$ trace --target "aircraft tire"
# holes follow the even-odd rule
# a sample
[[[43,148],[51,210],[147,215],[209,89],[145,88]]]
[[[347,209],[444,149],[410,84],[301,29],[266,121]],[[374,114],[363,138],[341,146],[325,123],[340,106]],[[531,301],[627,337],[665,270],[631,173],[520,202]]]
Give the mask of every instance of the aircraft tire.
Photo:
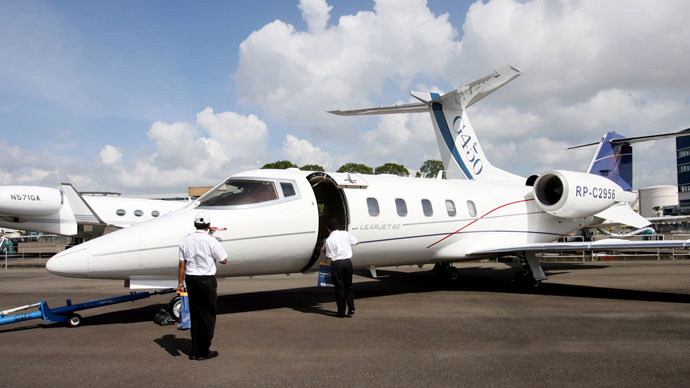
[[[538,288],[541,284],[541,280],[534,279],[533,273],[528,270],[521,270],[514,275],[513,282],[514,282],[521,287],[526,288]]]
[[[180,296],[178,295],[176,296],[170,300],[166,309],[170,314],[175,321],[179,321],[180,315],[181,305]]]
[[[66,322],[67,326],[73,328],[80,326],[82,321],[82,317],[78,314],[74,313],[76,314],[71,314]]]
[[[455,267],[452,266],[448,267],[446,275],[448,279],[452,282],[456,282],[460,278],[460,274],[458,269]]]

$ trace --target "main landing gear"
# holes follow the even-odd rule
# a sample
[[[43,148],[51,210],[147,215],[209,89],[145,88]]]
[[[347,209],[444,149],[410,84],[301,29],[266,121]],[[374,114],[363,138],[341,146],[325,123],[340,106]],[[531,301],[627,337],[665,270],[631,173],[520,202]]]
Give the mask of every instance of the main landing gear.
[[[515,284],[521,287],[530,288],[538,288],[541,284],[541,280],[537,280],[535,279],[532,271],[527,263],[523,263],[522,267],[519,271],[515,273],[512,280]]]
[[[458,280],[460,276],[459,270],[455,267],[453,267],[448,261],[443,263],[436,263],[434,266],[433,271],[438,275],[452,282],[454,282]]]
[[[518,256],[522,259],[522,269],[515,274],[512,281],[517,285],[528,288],[535,288],[541,286],[541,281],[547,279],[539,262],[534,253],[526,252]]]

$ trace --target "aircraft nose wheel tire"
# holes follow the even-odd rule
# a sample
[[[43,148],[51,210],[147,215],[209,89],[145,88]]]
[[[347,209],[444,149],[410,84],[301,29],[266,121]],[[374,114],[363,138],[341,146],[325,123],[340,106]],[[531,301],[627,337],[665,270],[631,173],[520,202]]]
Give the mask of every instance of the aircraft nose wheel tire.
[[[69,316],[67,321],[66,322],[67,326],[70,327],[76,327],[80,326],[82,319],[82,317],[78,314],[73,314]]]
[[[167,310],[175,320],[175,321],[179,321],[180,317],[181,305],[180,295],[176,296],[168,303]]]

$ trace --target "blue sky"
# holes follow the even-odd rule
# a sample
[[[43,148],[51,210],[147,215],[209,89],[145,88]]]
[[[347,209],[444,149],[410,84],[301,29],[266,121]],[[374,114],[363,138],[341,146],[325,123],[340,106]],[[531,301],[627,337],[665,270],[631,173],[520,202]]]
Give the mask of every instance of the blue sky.
[[[0,184],[55,185],[68,180],[81,190],[105,190],[129,193],[183,191],[189,186],[211,185],[231,174],[287,158],[298,164],[317,163],[333,170],[350,160],[374,166],[393,161],[415,170],[428,158],[439,158],[432,127],[427,115],[372,118],[338,118],[324,111],[409,101],[409,90],[448,90],[483,76],[508,63],[523,69],[523,75],[471,111],[472,122],[492,163],[525,176],[552,168],[585,169],[591,151],[563,152],[565,146],[595,141],[608,129],[632,136],[689,128],[690,30],[681,16],[690,14],[686,2],[668,1],[653,5],[640,1],[524,1],[502,0],[485,2],[402,0],[352,1],[296,0],[292,1],[115,1],[3,1],[0,7],[0,147],[5,150],[0,170]],[[636,146],[635,186],[675,183],[672,141]]]

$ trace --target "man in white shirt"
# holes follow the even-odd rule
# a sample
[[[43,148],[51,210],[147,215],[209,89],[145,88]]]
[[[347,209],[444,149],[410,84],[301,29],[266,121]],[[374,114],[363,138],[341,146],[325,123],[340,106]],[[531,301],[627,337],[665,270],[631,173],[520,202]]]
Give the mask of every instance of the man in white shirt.
[[[210,215],[205,211],[201,211],[196,216],[194,223],[197,232],[186,235],[179,246],[178,293],[184,291],[186,282],[189,299],[192,345],[190,360],[204,360],[218,356],[218,352],[209,348],[213,339],[216,319],[217,299],[216,262],[226,265],[228,255],[218,241],[208,233],[210,228]]]
[[[345,317],[345,307],[347,304],[348,310],[347,316],[353,316],[355,311],[352,287],[353,266],[351,260],[353,254],[351,246],[359,244],[358,240],[351,234],[346,231],[340,230],[340,224],[334,219],[329,219],[328,224],[328,230],[330,234],[326,241],[324,249],[327,257],[331,259],[331,269],[335,292],[337,307],[336,317],[342,318]]]

